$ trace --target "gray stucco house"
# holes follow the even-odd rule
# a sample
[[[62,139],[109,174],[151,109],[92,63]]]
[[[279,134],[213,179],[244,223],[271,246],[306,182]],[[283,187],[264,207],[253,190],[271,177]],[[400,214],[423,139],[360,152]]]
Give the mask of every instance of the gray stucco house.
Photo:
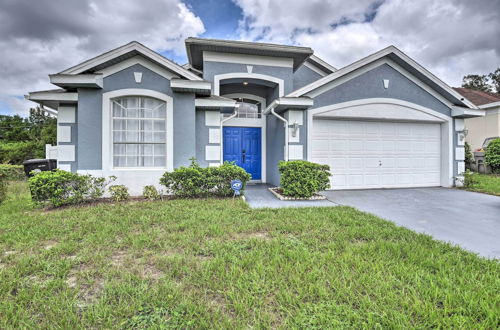
[[[144,185],[158,185],[159,178],[166,171],[189,164],[194,156],[202,166],[217,166],[223,161],[234,161],[250,173],[255,181],[279,185],[277,165],[280,160],[304,159],[332,166],[332,189],[354,189],[433,186],[452,186],[464,169],[464,118],[483,116],[484,112],[392,45],[339,70],[315,56],[311,48],[249,42],[188,38],[185,42],[189,63],[181,66],[135,41],[50,76],[50,82],[61,89],[28,93],[28,99],[58,111],[58,167],[69,171],[103,176],[116,175],[119,183],[127,185],[133,194],[140,194]]]

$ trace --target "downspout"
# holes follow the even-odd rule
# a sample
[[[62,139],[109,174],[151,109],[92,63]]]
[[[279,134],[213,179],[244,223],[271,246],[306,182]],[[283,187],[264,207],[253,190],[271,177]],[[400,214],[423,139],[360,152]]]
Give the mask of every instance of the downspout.
[[[220,165],[223,165],[223,124],[227,121],[237,116],[237,111],[238,105],[236,105],[236,110],[235,108],[234,114],[222,120],[221,119],[220,126]]]
[[[270,112],[277,118],[285,123],[285,140],[284,157],[284,161],[288,161],[289,147],[289,131],[288,133],[289,126],[288,128],[289,124],[288,121],[283,117],[277,114],[274,109],[276,108],[272,107],[271,106]]]

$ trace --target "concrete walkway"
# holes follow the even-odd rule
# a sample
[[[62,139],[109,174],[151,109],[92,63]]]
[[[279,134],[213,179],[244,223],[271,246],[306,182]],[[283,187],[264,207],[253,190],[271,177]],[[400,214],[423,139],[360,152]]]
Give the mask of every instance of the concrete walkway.
[[[440,188],[417,188],[415,189],[396,189],[337,191],[324,192],[330,201],[343,205],[347,205],[392,221],[399,225],[419,232],[428,234],[439,240],[450,242],[485,257],[494,258],[500,258],[500,197],[454,189]]]
[[[282,201],[277,198],[267,189],[271,186],[264,184],[247,184],[245,192],[245,197],[247,202],[251,208],[273,208],[296,207],[322,207],[335,206],[337,205],[327,200],[303,201]]]

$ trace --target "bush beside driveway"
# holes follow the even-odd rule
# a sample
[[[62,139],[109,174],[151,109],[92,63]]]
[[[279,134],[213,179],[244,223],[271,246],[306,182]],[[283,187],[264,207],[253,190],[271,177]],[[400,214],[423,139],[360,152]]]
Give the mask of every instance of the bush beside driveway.
[[[242,200],[222,199],[186,199],[146,202],[132,201],[73,207],[49,211],[38,209],[31,203],[25,182],[11,184],[7,199],[0,207],[0,328],[129,328],[153,327],[180,328],[316,328],[339,327],[362,328],[494,328],[498,326],[499,282],[500,264],[395,225],[374,216],[349,207],[251,210]]]

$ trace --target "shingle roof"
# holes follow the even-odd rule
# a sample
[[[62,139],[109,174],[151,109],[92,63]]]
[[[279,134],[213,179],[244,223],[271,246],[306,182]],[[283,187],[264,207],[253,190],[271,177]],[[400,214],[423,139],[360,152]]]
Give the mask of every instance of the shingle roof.
[[[452,88],[455,90],[459,93],[477,106],[478,106],[491,103],[500,102],[500,95],[476,90],[469,89],[467,88],[454,88],[456,87]]]

